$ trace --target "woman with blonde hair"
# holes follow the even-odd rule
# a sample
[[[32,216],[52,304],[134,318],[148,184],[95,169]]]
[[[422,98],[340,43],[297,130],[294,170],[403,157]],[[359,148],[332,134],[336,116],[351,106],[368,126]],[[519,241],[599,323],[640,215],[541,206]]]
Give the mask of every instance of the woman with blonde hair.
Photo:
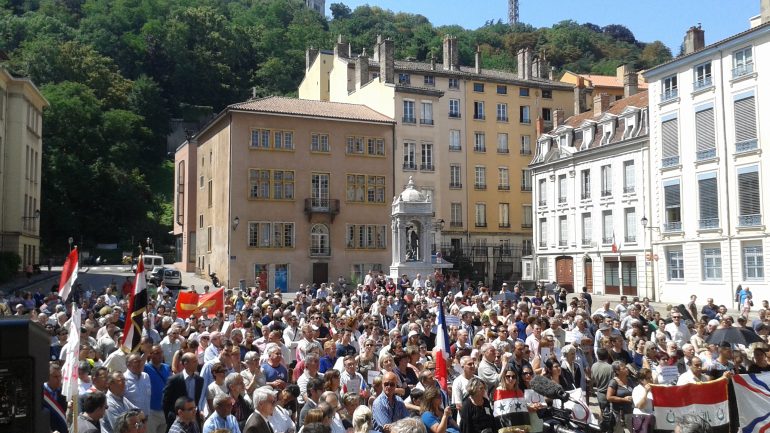
[[[368,407],[364,405],[360,405],[353,413],[352,421],[354,433],[373,433],[373,415],[372,411]]]

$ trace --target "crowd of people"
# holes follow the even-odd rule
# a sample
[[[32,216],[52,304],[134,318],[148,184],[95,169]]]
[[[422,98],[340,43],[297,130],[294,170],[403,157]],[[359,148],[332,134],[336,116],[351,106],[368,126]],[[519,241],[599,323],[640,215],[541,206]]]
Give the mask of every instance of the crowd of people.
[[[695,295],[686,307],[657,311],[647,299],[620,297],[616,306],[607,301],[595,307],[586,288],[572,295],[552,283],[527,294],[519,284],[494,288],[442,276],[392,279],[369,271],[361,284],[332,283],[301,285],[295,293],[273,292],[259,288],[225,290],[225,310],[210,314],[205,308],[186,319],[178,317],[172,292],[162,284],[153,292],[144,316],[140,350],[128,354],[119,348],[130,292],[113,285],[100,295],[81,292],[77,312],[81,317],[78,405],[62,398],[62,364],[67,359],[68,311],[55,294],[21,294],[21,301],[0,299],[11,315],[20,309],[49,333],[51,340],[49,376],[43,390],[53,432],[74,432],[73,421],[77,418],[77,432],[130,433],[243,433],[419,433],[511,433],[543,431],[543,419],[548,416],[548,398],[532,398],[532,378],[543,376],[590,403],[598,403],[601,417],[615,420],[608,428],[618,432],[644,431],[636,425],[653,413],[652,384],[686,384],[747,372],[770,371],[767,340],[770,327],[767,300],[763,302],[757,318],[750,321],[747,308],[734,317],[710,299],[699,309]],[[491,404],[497,392],[527,397],[527,421],[515,426],[500,420]],[[438,307],[443,305],[450,347],[445,387],[435,357]],[[757,341],[746,346],[714,341],[717,331],[738,326],[756,334]]]

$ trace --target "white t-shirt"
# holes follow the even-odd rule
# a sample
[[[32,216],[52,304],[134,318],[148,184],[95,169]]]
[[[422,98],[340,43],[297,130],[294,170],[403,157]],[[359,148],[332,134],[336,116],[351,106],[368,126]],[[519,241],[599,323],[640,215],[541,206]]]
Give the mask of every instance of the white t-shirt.
[[[632,392],[632,399],[634,403],[633,414],[653,414],[653,396],[651,391],[647,392],[643,385],[640,384],[635,387]],[[639,402],[641,402],[646,393],[648,399],[642,409],[639,409],[637,406]]]

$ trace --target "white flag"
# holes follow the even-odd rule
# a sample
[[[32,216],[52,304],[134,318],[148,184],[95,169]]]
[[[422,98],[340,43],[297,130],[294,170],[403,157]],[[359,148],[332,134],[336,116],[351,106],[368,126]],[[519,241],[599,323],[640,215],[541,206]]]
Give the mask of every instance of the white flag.
[[[69,338],[66,346],[66,352],[67,356],[62,371],[62,392],[68,401],[78,397],[79,361],[80,332],[81,322],[81,317],[73,302],[72,311],[69,328]]]

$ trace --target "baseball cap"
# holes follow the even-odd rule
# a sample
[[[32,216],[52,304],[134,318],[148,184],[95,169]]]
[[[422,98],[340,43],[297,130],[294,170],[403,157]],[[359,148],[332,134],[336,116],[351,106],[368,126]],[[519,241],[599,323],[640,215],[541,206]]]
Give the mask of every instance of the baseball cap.
[[[411,338],[413,336],[417,336],[420,334],[417,331],[413,330],[408,333],[408,338]]]
[[[462,298],[463,296],[462,292],[459,292],[455,294],[454,297],[457,298]]]

